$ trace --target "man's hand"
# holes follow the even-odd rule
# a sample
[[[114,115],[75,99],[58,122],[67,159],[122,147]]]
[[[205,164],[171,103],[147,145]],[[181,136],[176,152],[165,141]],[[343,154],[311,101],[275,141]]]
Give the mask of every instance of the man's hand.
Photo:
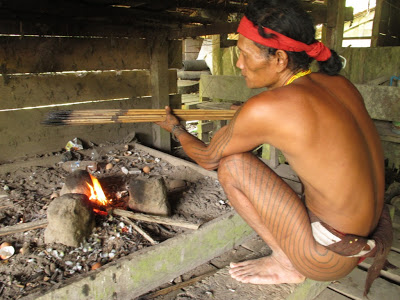
[[[158,125],[169,132],[171,132],[174,126],[175,125],[179,125],[180,123],[178,119],[175,115],[172,114],[171,110],[172,109],[168,106],[165,107],[166,113],[166,117],[164,121],[156,122],[154,123]]]

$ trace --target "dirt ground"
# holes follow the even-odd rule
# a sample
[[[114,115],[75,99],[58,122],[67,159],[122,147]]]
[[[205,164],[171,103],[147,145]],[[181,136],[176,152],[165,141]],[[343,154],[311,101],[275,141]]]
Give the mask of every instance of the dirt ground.
[[[0,165],[0,231],[6,227],[46,219],[46,210],[53,198],[57,197],[69,172],[62,167],[69,163],[69,159],[96,162],[99,170],[93,173],[100,180],[107,195],[117,200],[115,205],[123,207],[128,197],[126,184],[133,177],[161,177],[166,180],[171,179],[184,180],[186,186],[183,190],[169,192],[168,197],[172,210],[172,217],[199,224],[204,223],[232,210],[218,181],[182,167],[176,167],[161,159],[130,147],[128,151],[123,143],[113,145],[103,145],[82,151],[49,153],[13,162],[8,169]],[[96,215],[96,226],[91,235],[80,247],[75,248],[57,244],[44,244],[44,228],[11,234],[0,235],[0,243],[10,242],[16,253],[7,259],[0,260],[0,299],[16,299],[39,292],[43,293],[62,284],[66,280],[75,276],[89,272],[96,263],[103,265],[116,260],[142,248],[151,246],[149,242],[118,217],[110,215],[104,216]],[[222,299],[230,294],[230,299],[241,299],[241,295],[256,291],[231,280],[225,267],[234,256],[227,254],[226,262],[218,267],[219,271],[214,276],[207,278],[167,296],[155,298],[160,300],[181,299]],[[184,232],[184,228],[134,221],[156,241],[160,242]],[[386,168],[386,188],[395,181],[400,182],[400,175],[398,170]],[[284,286],[285,290],[271,290],[257,293],[267,295],[278,294],[274,299],[284,299],[282,295],[287,295],[293,290],[293,286]],[[127,170],[142,170],[145,165],[151,168],[150,174],[125,174]],[[199,269],[180,278],[185,280],[207,272]],[[388,203],[395,194],[400,194],[400,187],[385,196]],[[47,166],[38,166],[41,160],[55,162]],[[106,165],[112,163],[112,168],[107,170]],[[262,253],[256,250],[250,255]],[[248,258],[247,254],[238,259]],[[183,155],[178,152],[176,156]]]
[[[166,180],[173,179],[184,180],[186,187],[178,191],[169,190],[168,197],[172,210],[172,217],[198,224],[204,223],[231,210],[224,193],[217,180],[199,174],[181,167],[177,167],[147,153],[130,148],[127,150],[125,145],[105,145],[82,152],[80,151],[53,153],[24,159],[22,166],[6,173],[0,173],[0,216],[1,228],[46,219],[46,210],[53,198],[58,196],[66,177],[71,173],[63,168],[69,163],[67,159],[97,162],[99,170],[93,173],[100,180],[107,195],[117,200],[115,205],[123,207],[128,198],[126,183],[133,177],[161,177]],[[118,217],[110,215],[104,216],[96,215],[96,226],[91,235],[80,247],[75,248],[57,244],[44,244],[44,228],[0,236],[0,243],[9,242],[15,250],[15,254],[8,258],[0,261],[0,299],[17,299],[30,294],[45,291],[60,284],[65,280],[77,275],[89,272],[96,263],[103,265],[143,248],[151,246],[149,242]],[[134,221],[138,225],[154,239],[159,242],[186,231],[181,227]],[[49,167],[35,166],[35,162],[43,159],[57,162]],[[151,168],[149,175],[143,172],[139,174],[125,174],[127,170],[141,171],[145,165]],[[107,171],[106,166],[110,163],[114,166]]]

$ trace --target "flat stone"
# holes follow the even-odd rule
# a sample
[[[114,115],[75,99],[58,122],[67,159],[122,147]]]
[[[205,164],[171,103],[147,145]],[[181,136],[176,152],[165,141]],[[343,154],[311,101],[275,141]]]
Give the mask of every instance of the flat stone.
[[[94,214],[88,200],[87,196],[80,194],[67,194],[54,199],[50,204],[47,210],[48,225],[44,233],[45,243],[60,243],[69,246],[77,247],[88,237],[89,237],[95,225]]]
[[[150,214],[162,216],[166,216],[170,215],[170,206],[167,197],[167,190],[163,179],[159,178],[137,178],[131,180],[129,184],[129,200],[128,205],[132,210]]]

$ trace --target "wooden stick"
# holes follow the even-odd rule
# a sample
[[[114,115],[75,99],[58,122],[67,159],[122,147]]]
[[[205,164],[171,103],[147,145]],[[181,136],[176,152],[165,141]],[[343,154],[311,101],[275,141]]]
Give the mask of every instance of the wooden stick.
[[[45,220],[40,220],[26,223],[16,224],[18,225],[9,226],[2,228],[0,228],[0,236],[5,236],[5,235],[17,233],[45,227],[49,224],[48,223],[47,219],[43,219]]]
[[[121,217],[121,218],[124,222],[129,224],[130,225],[140,234],[153,245],[154,245],[158,244],[158,242],[151,238],[147,233],[134,223],[127,218],[125,217]]]
[[[129,211],[118,209],[113,209],[111,213],[111,214],[123,217],[127,217],[136,220],[161,224],[181,227],[191,229],[197,230],[200,226],[199,224],[195,224],[187,222],[188,221],[175,220],[166,217],[147,215],[138,213],[134,213]]]

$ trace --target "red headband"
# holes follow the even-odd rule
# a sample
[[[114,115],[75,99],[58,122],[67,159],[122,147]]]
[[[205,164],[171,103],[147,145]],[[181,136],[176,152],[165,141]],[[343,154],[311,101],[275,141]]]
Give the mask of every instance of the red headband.
[[[309,45],[292,39],[268,28],[264,27],[264,32],[268,34],[272,34],[276,36],[269,38],[265,38],[260,35],[258,31],[258,27],[253,24],[245,15],[241,20],[237,31],[244,36],[249,39],[255,42],[268,47],[294,52],[300,52],[304,51],[311,57],[319,61],[324,61],[328,60],[331,56],[331,50],[322,43],[318,41],[314,43]]]

